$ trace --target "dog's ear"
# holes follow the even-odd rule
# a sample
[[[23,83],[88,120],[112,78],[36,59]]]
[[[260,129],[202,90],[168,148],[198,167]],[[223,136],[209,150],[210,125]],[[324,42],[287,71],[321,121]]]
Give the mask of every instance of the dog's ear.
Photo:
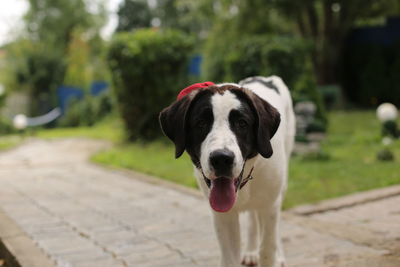
[[[270,141],[277,131],[280,124],[280,113],[271,105],[269,103],[253,93],[249,93],[249,96],[254,107],[254,111],[258,118],[256,125],[256,142],[258,151],[263,158],[268,158],[272,156],[273,152],[272,147]]]
[[[172,104],[166,108],[161,111],[159,118],[160,126],[164,133],[168,138],[174,142],[176,150],[175,153],[175,157],[177,158],[181,156],[185,150],[186,146],[186,133],[185,129],[186,121],[186,115],[188,111],[193,98],[186,96],[176,101]]]

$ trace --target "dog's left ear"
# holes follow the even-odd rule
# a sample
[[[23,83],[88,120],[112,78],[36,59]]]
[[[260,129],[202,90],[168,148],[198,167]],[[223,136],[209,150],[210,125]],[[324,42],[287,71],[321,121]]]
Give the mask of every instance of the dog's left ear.
[[[170,140],[174,142],[176,150],[175,155],[176,158],[180,157],[183,153],[186,147],[186,132],[185,134],[186,115],[190,106],[191,100],[190,96],[186,96],[176,101],[172,104],[166,108],[161,111],[159,118],[160,126],[164,133]]]
[[[273,152],[272,147],[270,141],[277,131],[280,124],[280,114],[277,109],[261,98],[253,93],[248,93],[255,110],[254,111],[258,117],[257,127],[256,131],[257,147],[258,151],[263,158],[268,158],[272,156]]]

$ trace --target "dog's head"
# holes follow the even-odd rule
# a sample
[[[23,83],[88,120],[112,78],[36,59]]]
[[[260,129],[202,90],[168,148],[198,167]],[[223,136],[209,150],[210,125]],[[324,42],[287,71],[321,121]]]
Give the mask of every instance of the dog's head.
[[[211,86],[196,90],[176,101],[160,113],[160,123],[165,135],[175,143],[177,159],[186,150],[190,156],[193,163],[203,174],[205,182],[211,188],[210,197],[211,206],[217,211],[227,211],[232,207],[236,197],[237,181],[241,173],[246,160],[254,157],[258,154],[266,158],[271,157],[273,152],[270,140],[274,135],[280,123],[280,115],[277,110],[268,103],[250,91],[235,85],[225,85],[221,86]]]

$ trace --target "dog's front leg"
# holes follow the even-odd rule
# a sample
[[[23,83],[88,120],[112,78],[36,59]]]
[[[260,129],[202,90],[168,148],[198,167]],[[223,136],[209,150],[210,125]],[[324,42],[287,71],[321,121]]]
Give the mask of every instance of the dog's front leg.
[[[246,237],[245,242],[245,246],[243,251],[242,262],[243,266],[257,266],[258,262],[259,254],[259,226],[258,215],[256,211],[252,210],[242,215],[247,219],[247,224],[244,231]]]
[[[221,213],[213,212],[214,224],[215,229],[216,233],[219,243],[221,251],[221,267],[240,267],[240,236],[239,215],[237,212],[231,211],[227,213]]]
[[[259,263],[258,267],[278,267],[277,256],[279,248],[280,250],[279,237],[279,226],[280,208],[275,207],[271,207],[270,209],[259,211],[259,218],[261,234],[260,254]]]

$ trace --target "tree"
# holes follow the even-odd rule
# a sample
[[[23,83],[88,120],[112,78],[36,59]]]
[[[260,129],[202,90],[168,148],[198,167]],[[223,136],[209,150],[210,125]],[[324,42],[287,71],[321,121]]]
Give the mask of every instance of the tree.
[[[116,30],[117,32],[126,31],[131,31],[135,29],[142,28],[150,27],[151,23],[152,16],[151,11],[147,3],[147,1],[143,0],[125,0],[120,6],[117,13],[119,18],[118,25]]]
[[[381,20],[387,16],[400,14],[400,0],[395,0],[222,0],[218,1],[211,1],[215,15],[208,9],[202,16],[210,15],[213,25],[211,32],[211,38],[219,38],[223,35],[225,40],[219,40],[219,46],[225,47],[224,43],[238,41],[245,35],[262,34],[271,34],[298,35],[313,43],[313,66],[319,84],[329,84],[338,82],[338,71],[343,42],[348,34],[354,26]],[[195,13],[201,13],[201,9],[190,9],[189,16],[199,16]],[[211,0],[193,1],[200,5],[209,5]],[[191,0],[178,0],[185,3]]]
[[[312,40],[314,44],[313,63],[319,84],[325,84],[336,83],[338,78],[337,71],[343,43],[347,35],[354,26],[376,19],[391,15],[399,14],[400,8],[400,0],[298,0],[294,1],[290,0],[276,0],[272,2],[272,7],[277,9],[289,19],[295,22],[297,32],[304,38]]]
[[[44,42],[49,45],[59,49],[66,49],[71,39],[73,31],[77,28],[83,29],[89,33],[89,34],[96,35],[101,27],[104,23],[104,8],[100,2],[99,4],[97,14],[90,13],[83,0],[28,0],[30,8],[24,18],[28,37],[32,41]]]
[[[118,12],[119,20],[117,30],[117,32],[126,31],[133,31],[142,28],[152,27],[152,20],[158,20],[161,24],[155,26],[164,29],[178,29],[194,35],[198,37],[205,37],[205,33],[212,27],[214,15],[213,1],[209,0],[196,1],[188,0],[157,0],[155,5],[150,7],[146,0],[125,0],[120,6]]]
[[[67,57],[66,58],[67,66],[65,75],[64,80],[64,84],[70,86],[80,87],[87,88],[91,81],[91,71],[89,61],[90,63],[90,47],[86,41],[82,37],[84,36],[78,31],[73,33],[73,37],[69,44]]]
[[[69,61],[67,61],[69,51],[68,47],[72,40],[75,32],[80,31],[86,42],[92,45],[96,51],[101,48],[101,40],[99,36],[99,31],[105,21],[105,11],[102,0],[93,0],[89,1],[79,0],[27,0],[30,7],[24,18],[25,24],[26,37],[16,42],[27,43],[24,50],[20,51],[23,54],[21,63],[14,73],[16,81],[23,87],[27,87],[32,100],[30,110],[33,115],[40,114],[46,111],[54,105],[55,95],[55,90],[63,81]]]

